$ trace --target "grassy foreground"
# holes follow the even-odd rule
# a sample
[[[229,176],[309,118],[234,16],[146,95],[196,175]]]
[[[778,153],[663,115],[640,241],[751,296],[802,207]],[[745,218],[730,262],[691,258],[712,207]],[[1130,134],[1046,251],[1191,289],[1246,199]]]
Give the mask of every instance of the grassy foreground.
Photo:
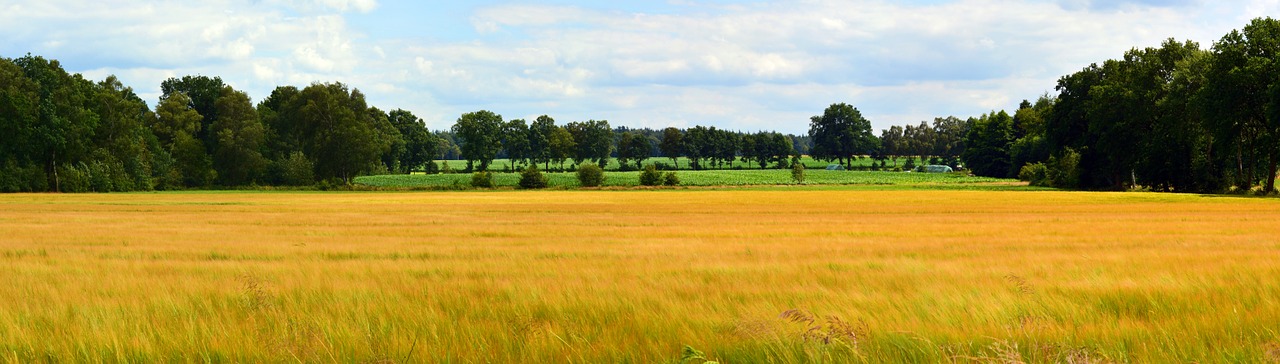
[[[678,362],[686,344],[721,362],[1016,362],[1261,362],[1280,359],[1280,200],[1164,194],[1033,191],[872,191],[750,190],[463,192],[431,193],[264,193],[34,194],[0,196],[0,361],[211,362]]]

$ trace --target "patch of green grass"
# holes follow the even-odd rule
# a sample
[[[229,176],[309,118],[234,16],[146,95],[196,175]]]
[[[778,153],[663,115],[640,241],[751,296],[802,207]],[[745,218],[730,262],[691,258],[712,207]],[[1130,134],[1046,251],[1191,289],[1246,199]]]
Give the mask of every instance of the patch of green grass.
[[[919,186],[923,188],[931,188],[1004,183],[1011,183],[1015,180],[968,176],[960,173],[941,174],[889,172],[811,170],[806,172],[806,185]],[[789,185],[794,184],[789,170],[724,170],[676,171],[682,186],[746,186]],[[385,175],[357,177],[355,183],[369,186],[395,188],[454,188],[465,189],[469,184],[470,174],[437,174],[429,175],[416,174],[412,175]],[[606,172],[604,186],[627,187],[639,185],[639,172]],[[573,173],[547,173],[549,187],[576,188],[580,186]],[[519,179],[519,173],[494,173],[494,184],[499,187],[516,186]]]

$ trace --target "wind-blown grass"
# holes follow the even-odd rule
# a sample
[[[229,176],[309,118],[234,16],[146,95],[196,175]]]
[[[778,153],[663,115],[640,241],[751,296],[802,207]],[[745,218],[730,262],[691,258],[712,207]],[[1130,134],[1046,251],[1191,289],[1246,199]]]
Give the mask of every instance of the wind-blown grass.
[[[1280,358],[1280,242],[1280,200],[1143,193],[803,190],[762,187],[754,190],[556,191],[445,193],[274,193],[0,194],[0,362],[677,362],[682,355],[726,362],[1264,362]]]

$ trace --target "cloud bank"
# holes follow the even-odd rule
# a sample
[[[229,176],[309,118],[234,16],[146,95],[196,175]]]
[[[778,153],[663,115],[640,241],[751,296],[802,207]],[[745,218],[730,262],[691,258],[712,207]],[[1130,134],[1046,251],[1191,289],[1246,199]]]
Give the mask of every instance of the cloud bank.
[[[436,129],[447,128],[460,113],[486,108],[515,119],[548,114],[562,122],[606,118],[616,125],[651,127],[709,125],[746,131],[766,129],[803,134],[809,117],[833,102],[848,102],[860,108],[877,129],[950,115],[965,117],[1011,107],[1052,89],[1057,78],[1092,63],[1119,56],[1128,48],[1154,46],[1167,37],[1196,40],[1204,46],[1255,17],[1280,11],[1278,1],[1012,1],[976,0],[901,2],[857,0],[836,1],[672,2],[651,8],[566,1],[544,4],[492,2],[456,9],[467,16],[461,21],[431,2],[392,3],[373,0],[145,1],[86,1],[58,0],[0,5],[0,56],[15,57],[30,53],[61,60],[68,69],[98,80],[113,73],[153,104],[164,78],[192,74],[216,75],[260,100],[276,86],[341,81],[364,91],[374,106],[412,110]],[[380,21],[380,28],[360,25]]]

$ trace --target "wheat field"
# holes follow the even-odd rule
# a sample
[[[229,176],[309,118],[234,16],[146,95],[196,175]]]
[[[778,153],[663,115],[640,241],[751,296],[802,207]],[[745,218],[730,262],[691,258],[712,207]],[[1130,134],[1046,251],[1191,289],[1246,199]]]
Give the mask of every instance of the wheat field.
[[[1035,191],[867,191],[840,189],[769,188],[753,190],[531,191],[398,193],[242,192],[108,194],[0,194],[0,362],[632,362],[836,362],[1266,362],[1280,359],[1280,200],[1166,194]]]

